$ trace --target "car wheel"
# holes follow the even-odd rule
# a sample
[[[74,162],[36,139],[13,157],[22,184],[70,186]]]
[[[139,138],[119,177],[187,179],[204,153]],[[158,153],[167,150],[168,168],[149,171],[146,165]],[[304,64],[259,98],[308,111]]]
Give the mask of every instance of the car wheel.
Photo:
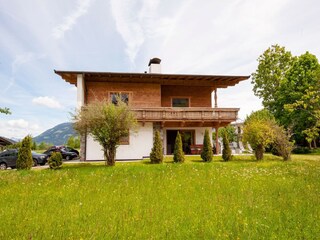
[[[37,160],[33,159],[33,167],[37,166],[38,164]]]
[[[66,160],[69,161],[67,160],[71,160],[70,156],[66,156]]]
[[[7,164],[5,163],[0,163],[0,170],[6,170],[7,168]]]

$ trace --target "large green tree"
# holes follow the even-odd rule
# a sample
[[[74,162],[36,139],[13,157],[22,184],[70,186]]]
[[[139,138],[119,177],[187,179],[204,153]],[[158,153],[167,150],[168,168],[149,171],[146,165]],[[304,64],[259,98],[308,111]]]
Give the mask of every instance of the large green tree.
[[[315,89],[319,84],[319,77],[320,67],[317,57],[307,52],[298,57],[293,57],[290,52],[286,51],[284,47],[273,45],[262,54],[258,59],[259,63],[257,70],[252,75],[252,82],[254,85],[254,90],[255,94],[262,99],[263,106],[273,114],[278,122],[286,128],[292,130],[294,139],[300,144],[311,137],[316,139],[316,129],[317,121],[315,117],[307,111],[302,111],[298,108],[291,105],[302,101],[310,88]]]
[[[94,139],[99,142],[102,147],[104,154],[106,165],[110,166],[114,166],[115,162],[116,150],[120,143],[121,138],[129,136],[129,132],[130,130],[134,131],[137,126],[137,122],[134,114],[126,104],[119,99],[116,106],[110,102],[106,101],[96,101],[82,107],[80,111],[73,116],[74,122],[74,126],[75,130],[82,134],[91,134]]]
[[[279,90],[281,85],[285,80],[287,72],[292,66],[295,58],[292,56],[291,52],[287,51],[285,48],[278,45],[273,45],[265,51],[258,59],[258,67],[256,71],[252,75],[253,90],[255,95],[262,99],[262,103],[264,107],[274,114],[278,110],[278,105],[277,101],[280,94]]]

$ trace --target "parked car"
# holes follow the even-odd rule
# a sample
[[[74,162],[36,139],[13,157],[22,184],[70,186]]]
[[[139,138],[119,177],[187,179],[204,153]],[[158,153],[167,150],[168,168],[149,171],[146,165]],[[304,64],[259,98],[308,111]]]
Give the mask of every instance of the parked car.
[[[79,151],[70,147],[65,146],[61,146],[61,149],[63,149],[68,152],[73,152],[77,154],[79,157]]]
[[[47,150],[44,152],[42,153],[45,154],[49,157],[51,156],[53,152],[60,152],[63,158],[63,159],[68,160],[70,160],[78,158],[79,155],[77,153],[73,152],[67,151],[64,146],[53,146],[51,147]]]
[[[6,150],[0,153],[0,169],[4,170],[8,168],[8,167],[15,168],[16,168],[16,163],[18,156],[18,150],[16,149],[9,149],[11,150]],[[43,165],[45,165],[48,159],[48,156],[44,154],[40,154],[32,151],[33,165],[33,166],[37,166],[38,164]]]

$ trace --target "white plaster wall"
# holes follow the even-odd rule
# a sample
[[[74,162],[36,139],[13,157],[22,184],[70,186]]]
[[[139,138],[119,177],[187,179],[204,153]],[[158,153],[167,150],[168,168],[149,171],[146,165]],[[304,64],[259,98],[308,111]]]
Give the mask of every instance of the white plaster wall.
[[[207,129],[209,130],[209,134],[211,141],[211,145],[212,143],[212,128],[204,127],[196,127],[192,128],[188,127],[182,127],[176,128],[172,127],[174,128],[163,128],[164,133],[163,136],[164,136],[163,139],[164,152],[166,155],[167,151],[167,130],[195,130],[195,144],[203,144],[203,140],[205,131]]]
[[[121,145],[117,148],[116,159],[120,160],[123,159],[141,159],[146,156],[149,156],[153,143],[153,123],[145,123],[145,126],[140,125],[137,133],[130,133],[129,140],[130,145]],[[91,136],[87,136],[86,155],[86,160],[104,160],[102,148],[99,143],[95,142]]]

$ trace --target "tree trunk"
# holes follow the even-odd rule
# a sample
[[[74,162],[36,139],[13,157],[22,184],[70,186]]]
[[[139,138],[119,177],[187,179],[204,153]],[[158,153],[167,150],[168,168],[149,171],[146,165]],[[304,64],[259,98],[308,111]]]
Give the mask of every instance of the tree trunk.
[[[109,166],[113,166],[115,165],[115,161],[116,147],[112,147],[108,146],[110,147],[105,147],[104,150],[104,156],[106,163],[105,161],[105,165]]]
[[[255,150],[255,156],[257,160],[262,160],[263,158],[264,149],[263,145],[258,145]]]
[[[313,139],[314,147],[316,150],[317,146],[316,139]]]

